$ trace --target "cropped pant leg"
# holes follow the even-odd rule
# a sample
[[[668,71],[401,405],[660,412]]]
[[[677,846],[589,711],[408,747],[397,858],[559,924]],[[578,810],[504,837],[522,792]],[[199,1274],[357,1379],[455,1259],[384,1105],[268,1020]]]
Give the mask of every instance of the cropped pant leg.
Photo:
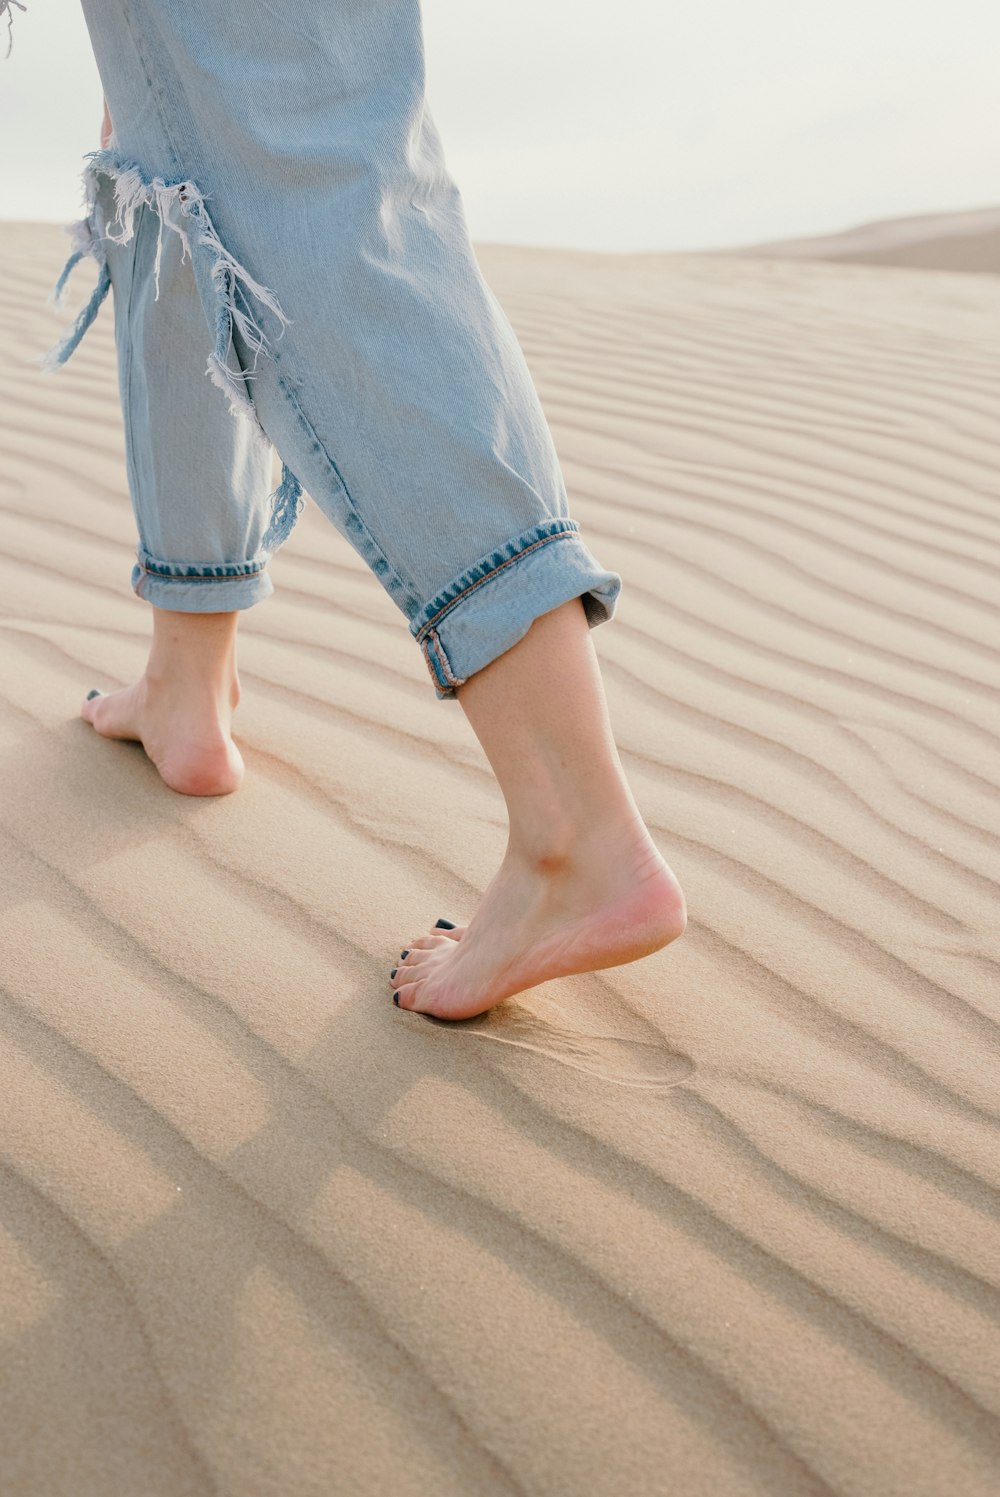
[[[101,235],[113,294],[119,389],[123,411],[128,484],[138,536],[137,555],[130,582],[138,595],[161,609],[217,613],[251,606],[274,592],[268,570],[273,456],[245,420],[236,420],[205,378],[205,320],[190,261],[177,234],[169,232],[160,243],[160,220],[151,206],[139,206],[134,232],[125,245],[108,238],[104,231],[115,215],[113,179],[99,178],[94,226]]]
[[[225,414],[248,440],[219,449],[226,491],[199,510],[176,512],[182,531],[145,547],[194,567],[257,566],[293,524],[302,487],[354,546],[404,614],[441,698],[520,639],[537,616],[579,596],[592,626],[612,617],[622,580],[598,564],[572,516],[553,440],[514,330],[481,273],[425,93],[419,0],[242,0],[239,6],[205,6],[201,0],[84,0],[84,9],[115,126],[115,147],[88,158],[91,199],[113,192],[115,209],[95,257],[128,246],[150,214],[157,222],[161,318],[167,312],[166,256],[189,273],[202,314],[170,331],[165,390],[152,370],[146,380],[157,414],[129,402],[130,447],[139,451],[163,410],[166,441],[148,444],[157,504],[177,490],[168,435],[186,401],[178,386],[194,384],[212,419],[197,423],[191,466],[207,458],[213,424]],[[248,486],[247,469],[273,443],[282,461],[282,483],[260,514],[261,468]],[[241,505],[247,545],[237,558],[219,511]],[[173,605],[197,611],[214,588],[191,579],[189,598]],[[148,340],[137,360],[145,367],[158,356]],[[176,358],[175,337],[194,345],[186,359]]]

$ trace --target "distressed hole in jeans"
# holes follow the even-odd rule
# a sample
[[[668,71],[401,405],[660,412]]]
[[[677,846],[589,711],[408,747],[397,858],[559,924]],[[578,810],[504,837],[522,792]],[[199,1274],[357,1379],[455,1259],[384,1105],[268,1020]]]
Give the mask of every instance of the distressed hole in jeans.
[[[267,442],[247,387],[246,371],[234,369],[230,356],[234,333],[240,333],[253,362],[270,349],[261,319],[266,310],[276,318],[282,335],[289,320],[272,291],[258,282],[220,239],[206,207],[203,194],[190,178],[169,182],[146,172],[139,164],[122,156],[117,150],[107,149],[88,153],[83,176],[86,217],[72,229],[74,248],[57,282],[54,298],[61,294],[72,268],[88,254],[99,264],[99,280],[94,292],[61,342],[42,361],[47,369],[64,365],[91,324],[111,285],[104,240],[126,245],[134,236],[136,215],[141,207],[148,207],[158,218],[158,234],[154,273],[157,300],[160,292],[159,277],[164,230],[169,230],[180,237],[183,258],[193,258],[193,249],[206,258],[215,307],[212,350],[208,355],[206,373],[227,396],[232,412],[249,420],[258,438]],[[102,232],[95,221],[96,201],[101,177],[110,179],[114,188],[114,208]]]

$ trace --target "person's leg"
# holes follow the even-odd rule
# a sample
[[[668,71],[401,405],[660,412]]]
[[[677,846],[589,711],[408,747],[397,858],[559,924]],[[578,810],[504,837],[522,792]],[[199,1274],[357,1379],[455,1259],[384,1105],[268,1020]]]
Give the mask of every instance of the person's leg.
[[[593,557],[570,511],[558,455],[515,332],[477,264],[458,190],[448,171],[423,89],[423,49],[417,0],[331,7],[309,0],[289,28],[262,4],[211,13],[175,0],[86,0],[84,3],[121,147],[96,160],[91,173],[114,185],[124,217],[141,207],[187,232],[206,323],[196,342],[214,374],[371,568],[406,617],[439,696],[462,701],[497,771],[512,813],[511,849],[480,911],[458,942],[429,935],[422,960],[442,969],[416,1006],[458,1017],[553,975],[631,960],[666,943],[684,926],[683,897],[635,812],[610,738],[588,628],[612,618],[622,580]],[[528,835],[540,815],[545,837]],[[559,798],[546,794],[566,774]],[[156,471],[170,477],[161,452]]]
[[[504,998],[552,978],[624,963],[652,953],[682,934],[686,923],[685,897],[643,821],[623,773],[610,726],[598,664],[581,602],[575,599],[542,616],[516,645],[459,687],[458,698],[493,767],[506,800],[510,824],[506,856],[469,925],[459,933],[432,931],[413,940],[391,976],[395,1001],[404,1008],[455,1020],[480,1013]]]
[[[237,789],[243,777],[243,761],[231,738],[231,718],[239,696],[236,657],[237,612],[267,597],[274,589],[265,566],[294,515],[277,526],[271,490],[273,453],[248,421],[234,419],[225,394],[205,379],[205,319],[191,263],[180,237],[144,205],[138,209],[135,231],[125,244],[114,241],[115,205],[110,183],[102,178],[89,221],[79,227],[81,240],[92,240],[112,289],[128,483],[138,535],[137,555],[131,578],[134,591],[153,607],[153,643],[145,673],[137,683],[122,690],[86,697],[80,713],[103,736],[140,741],[169,788],[191,795],[219,795]]]

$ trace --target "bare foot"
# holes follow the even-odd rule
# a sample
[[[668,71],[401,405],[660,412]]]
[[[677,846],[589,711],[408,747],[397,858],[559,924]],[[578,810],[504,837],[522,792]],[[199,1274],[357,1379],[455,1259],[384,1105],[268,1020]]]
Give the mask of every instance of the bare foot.
[[[153,683],[146,674],[134,685],[111,693],[88,696],[81,705],[81,714],[102,736],[140,742],[167,786],[178,793],[195,796],[215,796],[231,793],[239,787],[244,775],[244,761],[230,735],[231,715],[239,699],[239,685],[235,679],[219,694],[191,683],[165,681]]]
[[[595,837],[572,853],[548,858],[527,858],[510,849],[471,922],[463,931],[435,929],[411,942],[390,979],[398,1007],[449,1019],[464,1019],[481,1013],[506,998],[550,979],[627,963],[656,951],[681,935],[686,927],[686,906],[679,883],[643,828],[628,828],[616,853],[606,837]]]

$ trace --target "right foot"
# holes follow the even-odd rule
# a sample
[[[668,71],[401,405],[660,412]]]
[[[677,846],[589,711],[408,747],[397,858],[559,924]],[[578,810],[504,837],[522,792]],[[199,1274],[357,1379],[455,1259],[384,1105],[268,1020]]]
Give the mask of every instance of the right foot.
[[[509,846],[506,858],[467,929],[437,929],[411,941],[390,975],[398,1007],[447,1019],[464,1019],[480,1014],[498,1002],[548,980],[632,962],[667,945],[684,933],[687,907],[680,886],[643,826],[628,827],[624,841],[601,836],[581,854],[550,858],[525,858]]]
[[[213,796],[231,793],[239,787],[244,775],[244,762],[230,735],[231,714],[238,700],[239,688],[235,681],[218,696],[179,682],[157,682],[155,687],[145,675],[133,686],[84,699],[80,714],[104,737],[140,742],[167,786],[178,793],[196,796]]]

